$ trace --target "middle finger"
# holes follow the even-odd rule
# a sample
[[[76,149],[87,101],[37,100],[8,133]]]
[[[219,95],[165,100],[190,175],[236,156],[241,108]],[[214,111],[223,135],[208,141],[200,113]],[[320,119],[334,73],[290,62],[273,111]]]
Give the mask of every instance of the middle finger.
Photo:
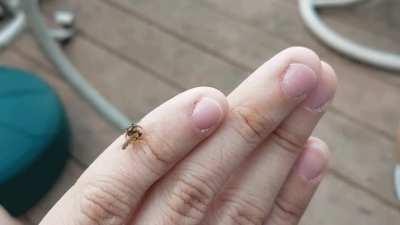
[[[132,224],[170,224],[185,225],[198,224],[203,218],[212,200],[231,174],[250,153],[272,132],[315,87],[318,82],[321,64],[317,55],[311,51],[301,48],[291,48],[283,51],[260,67],[234,90],[228,97],[229,104],[231,109],[225,122],[212,136],[205,141],[191,154],[157,184],[153,188],[144,201],[142,208],[138,211]]]

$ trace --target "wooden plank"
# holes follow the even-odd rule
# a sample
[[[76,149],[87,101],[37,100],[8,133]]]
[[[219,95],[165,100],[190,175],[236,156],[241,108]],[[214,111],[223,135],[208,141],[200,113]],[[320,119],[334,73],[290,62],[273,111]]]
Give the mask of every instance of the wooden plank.
[[[269,35],[277,39],[282,39],[293,45],[300,45],[309,47],[316,50],[320,54],[325,54],[329,55],[329,50],[320,45],[312,36],[309,32],[305,32],[303,21],[299,18],[299,14],[297,10],[297,3],[287,3],[281,0],[270,0],[266,1],[256,0],[250,4],[245,0],[235,0],[231,1],[227,0],[200,0],[201,3],[210,10],[218,13],[228,18],[245,23],[249,26],[256,27],[261,30],[267,31]]]
[[[92,1],[70,1],[71,6],[79,9],[79,15],[78,26],[85,30],[84,38],[94,41],[120,58],[118,63],[129,63],[133,66],[142,65],[149,70],[152,76],[164,75],[179,87],[185,88],[208,80],[226,92],[234,87],[244,75],[245,71],[238,66],[234,66],[221,60],[211,54],[207,54],[188,44],[182,42],[179,38],[153,27],[132,17],[127,24],[114,22],[126,20],[129,15],[109,7],[100,2]],[[320,126],[328,139],[338,158],[335,169],[350,179],[353,179],[367,189],[381,196],[392,204],[396,204],[392,194],[393,190],[391,183],[391,170],[394,164],[393,160],[386,161],[392,153],[392,143],[384,137],[359,125],[353,124],[352,120],[341,118],[333,112],[327,116],[334,119],[324,121]],[[344,82],[345,89],[341,89],[340,93],[346,91],[341,98],[343,102],[352,95],[354,102],[360,93],[351,93],[355,82],[361,83],[353,76],[353,82]],[[86,64],[87,56],[82,54],[81,47],[73,47],[79,44],[74,44],[69,48],[77,49],[74,57],[76,62],[81,64],[83,68]],[[334,138],[343,131],[345,127],[351,128],[355,134],[364,134],[357,137],[343,135],[340,140]],[[342,165],[353,165],[359,155],[364,155],[367,159],[364,163],[358,164],[353,170]],[[175,58],[170,58],[171,53],[178,50],[189,57],[190,61],[181,57]],[[243,71],[226,82],[217,76],[228,77],[232,71]],[[197,67],[207,67],[209,72],[199,77]],[[183,59],[186,65],[173,73],[168,72],[171,67],[179,67]],[[375,85],[378,91],[388,88],[385,83],[380,82]],[[396,89],[392,87],[389,91],[390,96],[395,97]],[[370,162],[375,163],[377,172],[371,171]],[[111,54],[107,54],[103,63],[108,64],[108,58]],[[150,48],[144,55],[150,55],[141,57],[146,47]],[[365,154],[363,149],[368,149],[373,153]],[[136,51],[134,47],[140,46],[141,51]],[[341,120],[342,127],[335,124]],[[373,143],[383,143],[384,148],[380,145],[376,145]],[[354,107],[365,107],[362,103]],[[103,37],[100,39],[95,39],[91,36]],[[168,67],[165,74],[163,66]],[[93,58],[98,58],[94,55],[90,54]],[[386,160],[375,161],[382,158]],[[92,73],[98,73],[95,69]],[[367,86],[373,85],[367,82]],[[128,38],[128,42],[123,37]],[[383,148],[384,152],[379,151]],[[109,20],[111,16],[113,21]],[[85,54],[89,51],[85,50]]]
[[[356,40],[361,43],[376,48],[381,48],[393,52],[399,52],[400,48],[397,43],[400,36],[400,18],[398,15],[398,10],[400,10],[400,1],[386,0],[384,1],[365,1],[365,3],[352,7],[344,7],[336,9],[327,9],[322,11],[323,18],[327,21],[332,23],[339,32],[344,31],[344,34],[349,35],[349,38]],[[288,5],[294,5],[287,1],[281,1]]]
[[[348,37],[354,39],[372,47],[381,48],[395,52],[400,50],[396,43],[400,33],[399,26],[395,26],[400,20],[396,21],[395,16],[400,6],[400,4],[393,1],[365,1],[367,3],[352,7],[346,7],[320,10],[323,20],[329,24],[334,26],[334,29]],[[304,31],[304,25],[299,15],[298,4],[290,0],[274,0],[264,1],[258,0],[254,1],[250,4],[244,0],[236,0],[232,1],[224,0],[200,0],[210,8],[232,18],[244,21],[250,25],[269,31],[275,36],[279,36],[290,41],[305,42],[312,45],[310,35]],[[317,48],[322,47],[317,43],[313,43]]]
[[[364,127],[357,124],[353,123],[351,119],[340,116],[332,112],[328,112],[317,127],[314,135],[319,137],[328,143],[333,153],[332,162],[332,168],[334,173],[338,173],[339,176],[356,183],[359,188],[361,188],[374,195],[382,201],[392,206],[397,207],[400,205],[394,195],[394,190],[392,173],[396,163],[395,158],[395,143],[388,139],[382,137]]]
[[[276,0],[262,1],[257,0],[250,4],[243,0],[235,0],[233,1],[221,0],[212,1],[208,0],[201,0],[207,7],[220,13],[232,19],[241,21],[258,28],[266,31],[277,38],[282,38],[293,44],[297,44],[308,46],[316,50],[323,55],[327,54],[332,56],[332,52],[323,45],[308,32],[304,32],[304,24],[299,14],[298,4],[293,4],[292,0],[282,1]],[[397,44],[397,41],[400,33],[398,29],[400,26],[396,26],[396,19],[393,12],[396,12],[400,5],[392,1],[366,1],[367,3],[354,7],[346,7],[342,8],[321,10],[321,19],[336,31],[348,38],[368,46],[397,53],[400,49]],[[400,78],[392,73],[381,73],[387,75],[382,77],[387,80],[398,85],[400,84]],[[335,53],[334,57],[341,56]]]
[[[309,224],[319,225],[360,224],[372,224],[392,225],[398,223],[400,214],[394,209],[375,201],[374,199],[360,191],[352,188],[347,184],[330,175],[324,180],[300,224],[304,225]]]
[[[244,72],[221,61],[212,56],[203,53],[199,54],[195,47],[189,44],[182,44],[180,40],[168,34],[164,33],[142,21],[130,18],[128,23],[120,23],[116,27],[113,21],[124,21],[127,15],[119,12],[115,14],[116,18],[110,21],[108,13],[109,6],[105,8],[103,4],[92,1],[85,3],[73,0],[66,0],[61,5],[58,1],[48,2],[51,4],[46,4],[45,11],[50,11],[63,5],[68,5],[76,11],[78,16],[77,24],[79,28],[84,28],[79,31],[80,35],[97,45],[102,45],[103,42],[110,42],[106,49],[121,58],[127,59],[137,67],[147,71],[153,75],[158,77],[173,86],[183,88],[198,86],[216,86],[221,89],[229,91],[232,86],[237,83],[237,73],[243,77],[248,75]],[[93,10],[99,10],[100,17],[105,24],[97,22],[93,23],[95,18],[92,15]],[[222,67],[228,72],[222,74],[212,73]],[[105,35],[101,42],[98,35]],[[170,45],[170,49],[165,47]],[[92,27],[87,30],[86,27]],[[112,10],[113,13],[118,11]]]
[[[232,1],[226,0],[200,0],[204,5],[211,10],[221,13],[229,18],[243,22],[258,29],[262,29],[277,38],[282,38],[292,45],[300,45],[307,46],[315,50],[324,58],[329,59],[328,61],[334,64],[339,73],[347,77],[341,77],[341,86],[344,82],[349,83],[354,83],[354,80],[346,81],[349,71],[362,76],[371,76],[376,79],[382,80],[392,85],[400,86],[400,76],[396,73],[378,70],[376,68],[368,67],[354,70],[355,62],[348,61],[340,55],[328,49],[304,29],[304,25],[299,13],[298,6],[291,1],[269,0],[271,1],[255,1],[251,4],[244,0],[236,0]],[[393,30],[393,24],[388,27],[389,21],[380,18],[385,14],[385,10],[392,12],[393,9],[388,9],[387,6],[400,7],[398,3],[383,1],[369,1],[370,3],[361,5],[357,7],[333,10],[323,10],[322,14],[325,22],[340,33],[349,38],[360,42],[365,45],[393,52],[397,52],[400,50],[396,40],[399,38],[395,27]],[[378,121],[379,128],[385,130],[388,135],[392,136],[397,124],[392,122],[394,118],[392,116],[385,122]],[[363,110],[355,114],[363,115]],[[366,89],[377,91],[377,86],[372,89]],[[394,111],[393,115],[398,115],[398,111]],[[389,18],[394,24],[394,19],[390,17],[390,13]],[[383,27],[384,30],[376,30]],[[375,79],[369,79],[370,83]],[[351,66],[342,66],[349,64]],[[378,96],[383,93],[377,93]]]
[[[214,49],[225,58],[238,64],[244,64],[250,68],[254,68],[278,50],[293,44],[277,37],[271,37],[271,33],[247,25],[220,15],[206,7],[200,2],[179,0],[172,4],[162,1],[146,1],[112,0],[112,5],[117,7],[121,10],[129,9],[134,16],[148,20],[156,26],[174,33],[177,36],[184,36],[206,49]],[[388,135],[392,135],[393,131],[397,128],[396,120],[400,112],[400,108],[391,103],[400,101],[399,89],[388,84],[379,79],[381,72],[349,62],[331,54],[322,57],[333,64],[339,75],[341,81],[336,101],[333,103],[338,110],[342,111],[351,116],[383,131]],[[376,99],[380,99],[379,104],[374,104]],[[272,17],[264,20],[273,20],[276,18]]]
[[[247,72],[232,66],[211,55],[201,52],[191,45],[184,43],[175,37],[165,33],[154,27],[150,26],[145,22],[132,18],[125,13],[119,11],[108,7],[101,2],[91,1],[85,2],[68,0],[66,4],[78,11],[78,17],[77,24],[81,29],[80,34],[91,41],[98,44],[103,44],[107,42],[108,51],[121,56],[123,58],[128,59],[137,66],[145,67],[154,74],[167,78],[178,86],[184,88],[202,85],[213,86],[228,91],[236,84],[238,75],[242,78],[246,76]],[[92,16],[94,11],[98,11],[99,21],[95,22],[95,18]],[[129,19],[129,23],[118,23],[116,27],[116,21],[123,21],[127,19],[127,15]],[[221,67],[225,73],[215,73],[215,71],[221,71]],[[57,5],[54,6],[48,5],[49,8],[56,8]],[[113,20],[112,21],[109,13],[112,13]],[[102,38],[97,38],[101,36],[105,36]]]
[[[400,18],[398,15],[398,11],[400,8],[400,1],[386,0],[384,1],[365,1],[365,3],[352,7],[347,7],[336,9],[332,9],[322,10],[321,15],[324,21],[337,32],[345,37],[358,43],[369,47],[397,54],[400,52],[400,46],[397,44],[400,37]],[[398,72],[391,72],[379,77],[382,79],[390,83],[400,86],[400,77]],[[286,4],[287,7],[293,7],[293,4],[289,1],[281,1],[280,4]]]

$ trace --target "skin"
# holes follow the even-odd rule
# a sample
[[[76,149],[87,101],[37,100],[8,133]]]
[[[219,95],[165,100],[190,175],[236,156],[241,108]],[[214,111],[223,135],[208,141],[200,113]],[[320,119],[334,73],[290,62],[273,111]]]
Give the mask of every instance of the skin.
[[[9,225],[22,225],[22,222],[21,222],[16,219],[11,217],[4,208],[0,206],[0,224]]]
[[[139,122],[144,132],[143,139],[129,145],[125,151],[120,151],[125,139],[124,134],[108,147],[49,212],[40,224],[91,225],[155,224],[160,225],[235,225],[239,224],[260,225],[294,225],[298,223],[325,173],[329,157],[329,151],[324,141],[309,136],[333,98],[336,87],[336,77],[333,69],[309,49],[294,47],[282,51],[260,67],[226,97],[216,89],[205,87],[191,89],[176,96],[152,111]]]

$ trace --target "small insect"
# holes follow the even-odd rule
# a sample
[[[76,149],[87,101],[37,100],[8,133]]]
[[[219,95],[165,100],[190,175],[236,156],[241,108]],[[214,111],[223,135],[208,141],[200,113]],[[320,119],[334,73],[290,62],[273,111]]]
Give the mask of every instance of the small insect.
[[[133,123],[125,130],[125,134],[126,140],[123,145],[122,148],[123,150],[127,148],[129,144],[133,143],[140,140],[142,138],[143,134],[143,128],[140,126],[134,123]]]

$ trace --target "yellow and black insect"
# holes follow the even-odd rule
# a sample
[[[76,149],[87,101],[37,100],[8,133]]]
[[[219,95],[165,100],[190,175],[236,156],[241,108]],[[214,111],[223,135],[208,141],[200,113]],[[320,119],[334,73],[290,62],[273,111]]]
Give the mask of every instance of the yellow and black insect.
[[[126,149],[128,146],[129,145],[138,141],[141,140],[141,139],[143,135],[143,128],[140,126],[134,123],[132,123],[125,131],[125,136],[126,140],[123,145],[122,148],[122,149]]]

